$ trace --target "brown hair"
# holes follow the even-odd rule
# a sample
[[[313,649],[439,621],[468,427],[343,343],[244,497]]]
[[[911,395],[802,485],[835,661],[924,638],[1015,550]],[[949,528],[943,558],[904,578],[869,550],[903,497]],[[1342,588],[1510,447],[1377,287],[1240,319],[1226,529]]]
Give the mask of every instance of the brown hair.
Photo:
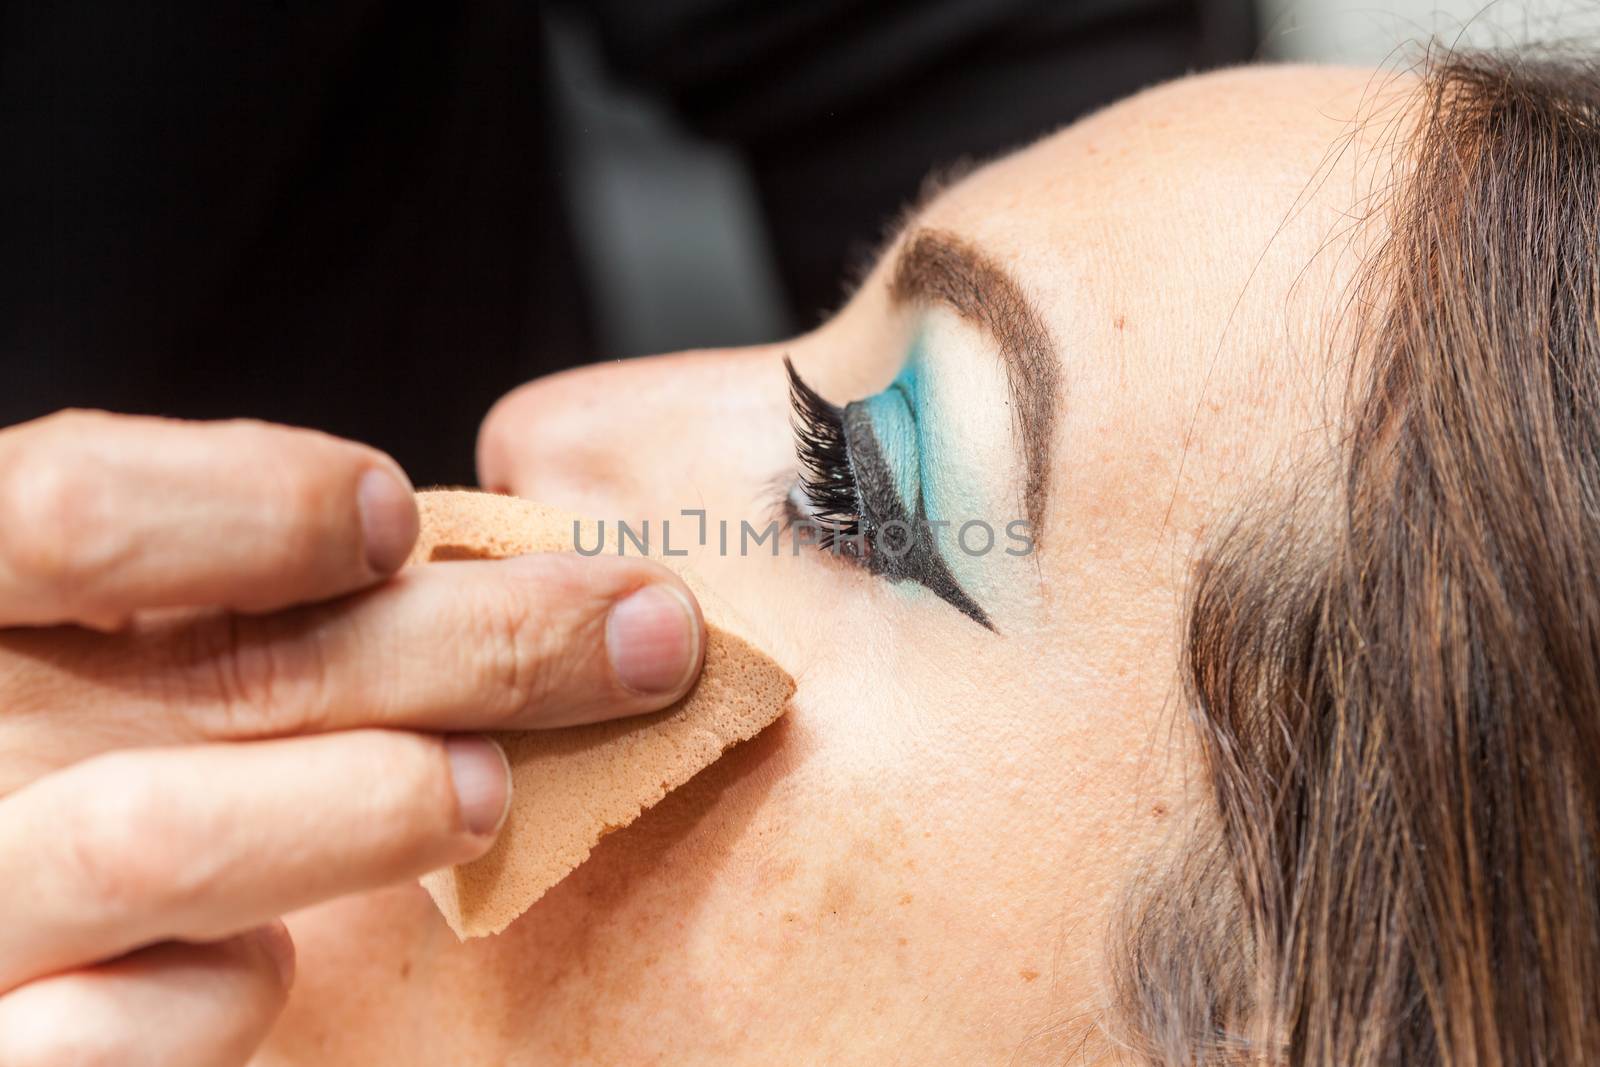
[[[1160,1064],[1600,1064],[1600,246],[1600,70],[1594,60],[1527,52],[1449,54],[1426,65],[1406,178],[1392,191],[1382,249],[1363,267],[1367,314],[1337,470],[1299,484],[1290,502],[1246,511],[1196,564],[1187,629],[1188,704],[1215,800],[1215,820],[1157,892],[1146,894],[1118,932],[1120,1037],[1137,1057]]]

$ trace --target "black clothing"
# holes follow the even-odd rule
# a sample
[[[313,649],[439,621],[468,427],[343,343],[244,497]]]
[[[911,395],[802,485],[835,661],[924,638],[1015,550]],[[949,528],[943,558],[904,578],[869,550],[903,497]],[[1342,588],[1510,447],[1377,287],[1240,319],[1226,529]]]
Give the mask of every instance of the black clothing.
[[[560,188],[541,13],[533,0],[412,3],[372,1],[134,4],[0,2],[0,425],[74,405],[202,418],[244,415],[318,427],[392,452],[419,483],[471,483],[475,427],[495,397],[527,378],[597,357]],[[693,127],[744,150],[756,177],[790,298],[802,322],[837,302],[841,269],[912,192],[931,163],[1017,145],[1104,101],[1186,69],[1245,59],[1255,45],[1247,0],[1089,2],[1005,0],[759,2],[732,0],[614,0],[573,9],[595,21],[618,72],[668,99]]]

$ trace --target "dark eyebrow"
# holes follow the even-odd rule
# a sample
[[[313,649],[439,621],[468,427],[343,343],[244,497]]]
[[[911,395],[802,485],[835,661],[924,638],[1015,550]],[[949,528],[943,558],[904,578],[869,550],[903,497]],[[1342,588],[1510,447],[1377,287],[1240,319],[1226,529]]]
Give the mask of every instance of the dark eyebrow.
[[[1052,338],[1035,306],[1029,301],[1014,278],[979,249],[952,233],[931,229],[913,230],[894,264],[889,291],[894,302],[944,304],[994,338],[1006,366],[1016,428],[1027,467],[1024,502],[1035,536],[1039,536],[1047,497],[1051,446],[1060,387],[1060,363]]]

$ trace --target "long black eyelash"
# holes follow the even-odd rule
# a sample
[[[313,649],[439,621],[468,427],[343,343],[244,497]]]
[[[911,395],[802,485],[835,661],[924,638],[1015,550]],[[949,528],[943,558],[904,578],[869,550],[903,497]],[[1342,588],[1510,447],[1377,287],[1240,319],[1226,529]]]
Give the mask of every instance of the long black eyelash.
[[[884,500],[898,495],[889,480],[875,434],[846,423],[861,414],[855,407],[841,408],[828,402],[800,378],[788,356],[783,357],[789,380],[797,454],[801,469],[798,488],[806,500],[808,514],[801,516],[794,500],[787,493],[779,509],[788,527],[803,519],[820,535],[816,545],[821,550],[837,549],[890,581],[915,580],[986,629],[995,629],[984,610],[963,591],[932,544],[912,541],[905,553],[884,557],[872,549],[871,538],[883,520],[883,511],[868,512],[867,496],[860,488],[865,483],[869,495],[875,486],[884,491]],[[888,512],[907,529],[924,527],[925,516],[919,494],[914,515],[902,516],[903,506],[890,505]],[[859,461],[867,481],[863,483],[856,472]]]
[[[831,548],[839,538],[854,538],[860,533],[861,517],[857,483],[851,466],[843,422],[843,409],[828,402],[799,377],[790,359],[785,355],[784,364],[788,374],[793,411],[792,423],[797,443],[797,453],[801,468],[799,483],[814,513],[814,520],[821,532],[820,548]]]

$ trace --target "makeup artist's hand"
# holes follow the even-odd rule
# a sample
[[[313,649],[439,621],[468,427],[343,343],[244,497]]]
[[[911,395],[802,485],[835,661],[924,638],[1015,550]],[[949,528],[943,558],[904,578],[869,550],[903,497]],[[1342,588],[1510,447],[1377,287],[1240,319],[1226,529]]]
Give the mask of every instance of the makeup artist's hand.
[[[497,830],[510,795],[503,754],[470,730],[546,727],[656,710],[681,696],[697,672],[704,640],[697,607],[679,579],[647,560],[553,555],[415,567],[385,582],[408,555],[418,523],[408,481],[394,462],[372,449],[306,431],[242,422],[198,424],[71,411],[0,432],[0,1065],[243,1063],[282,1007],[293,971],[293,948],[278,916],[316,901],[409,878],[481,855]]]

